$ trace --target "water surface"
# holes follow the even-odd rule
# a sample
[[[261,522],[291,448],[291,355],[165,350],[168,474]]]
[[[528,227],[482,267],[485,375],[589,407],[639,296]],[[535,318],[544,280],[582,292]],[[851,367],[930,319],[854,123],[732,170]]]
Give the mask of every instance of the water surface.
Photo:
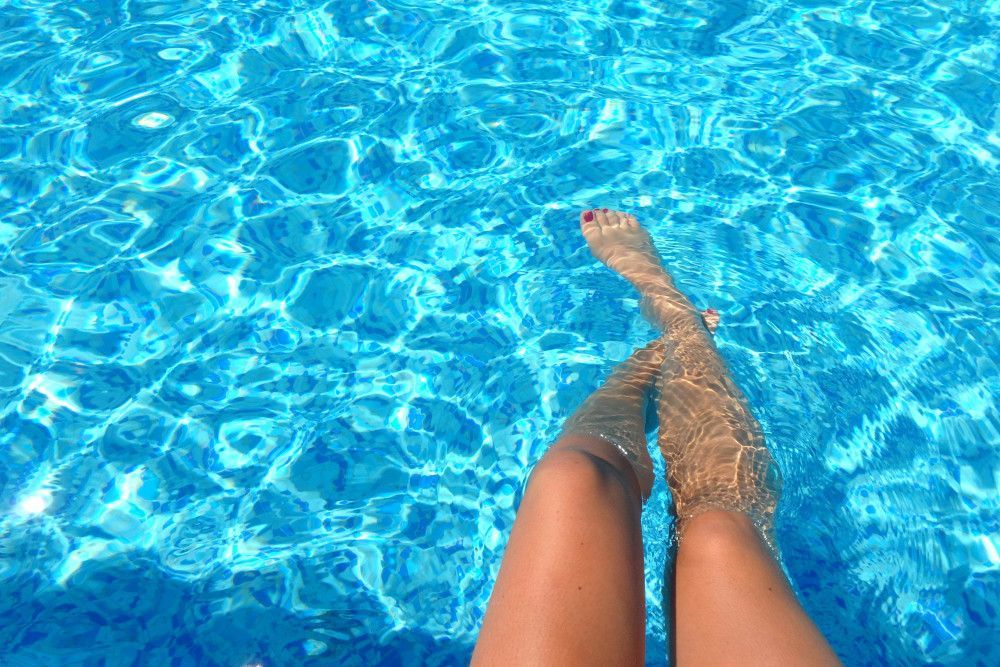
[[[329,2],[9,1],[0,3],[0,641],[12,665],[462,664],[470,652],[527,473],[568,415],[618,361],[653,335],[626,284],[591,259],[577,230],[577,210],[595,205],[629,209],[647,223],[678,283],[700,305],[721,311],[720,348],[756,410],[786,480],[778,530],[787,571],[805,606],[847,664],[998,665],[998,348],[997,2],[880,0],[570,2],[381,0]],[[662,480],[646,510],[649,663],[663,665],[665,635],[660,596],[670,523]]]

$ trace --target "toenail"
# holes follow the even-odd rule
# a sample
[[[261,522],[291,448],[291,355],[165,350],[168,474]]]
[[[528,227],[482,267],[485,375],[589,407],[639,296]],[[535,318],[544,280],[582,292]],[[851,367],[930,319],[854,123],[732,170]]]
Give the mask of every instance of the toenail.
[[[587,222],[593,221],[594,217],[594,216],[593,212],[588,210],[584,214],[584,220]]]
[[[601,210],[605,213],[609,212],[609,209],[605,208]]]

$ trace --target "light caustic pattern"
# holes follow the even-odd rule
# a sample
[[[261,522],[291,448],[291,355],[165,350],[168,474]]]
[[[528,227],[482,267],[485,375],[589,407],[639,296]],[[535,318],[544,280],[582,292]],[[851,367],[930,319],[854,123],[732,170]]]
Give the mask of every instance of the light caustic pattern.
[[[755,411],[786,482],[776,524],[785,566],[807,609],[848,664],[997,664],[998,586],[998,265],[997,4],[995,0],[598,1],[552,2],[399,0],[266,2],[0,0],[0,642],[8,665],[247,664],[459,664],[468,657],[527,472],[569,414],[612,367],[651,335],[626,284],[591,259],[576,226],[580,207],[605,206],[634,211],[648,226],[682,290],[723,314],[718,344]],[[670,524],[662,480],[646,511],[650,664],[664,663],[664,624],[660,597]]]

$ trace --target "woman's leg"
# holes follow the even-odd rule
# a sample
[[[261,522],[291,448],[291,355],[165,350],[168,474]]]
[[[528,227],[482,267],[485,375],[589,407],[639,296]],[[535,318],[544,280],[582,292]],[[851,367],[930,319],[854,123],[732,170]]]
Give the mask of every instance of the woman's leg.
[[[535,467],[518,512],[473,657],[473,665],[635,665],[644,663],[645,591],[640,517],[642,498],[647,496],[652,482],[651,462],[646,447],[644,423],[647,396],[663,358],[661,345],[655,343],[637,351],[613,373],[606,383],[587,399],[567,423],[562,435]]]
[[[674,585],[674,644],[678,665],[838,665],[837,658],[798,602],[771,552],[775,548],[771,523],[777,500],[779,478],[759,428],[738,388],[731,381],[713,347],[699,350],[696,337],[668,343],[668,354],[660,380],[660,447],[667,462],[669,483],[676,508],[679,540]]]
[[[798,603],[762,536],[769,537],[779,480],[760,428],[740,390],[733,381],[698,313],[665,271],[649,236],[631,215],[604,210],[584,212],[580,226],[595,256],[629,280],[641,293],[647,314],[664,332],[665,358],[659,379],[659,444],[667,464],[669,484],[678,516],[679,545],[675,581],[675,641],[679,665],[745,664],[780,664],[813,665],[837,664],[837,658]]]
[[[785,577],[748,516],[742,512],[706,511],[689,520],[679,544],[675,578],[675,650],[678,665],[722,665],[761,666],[790,665],[803,666],[840,664],[824,638],[798,603]]]

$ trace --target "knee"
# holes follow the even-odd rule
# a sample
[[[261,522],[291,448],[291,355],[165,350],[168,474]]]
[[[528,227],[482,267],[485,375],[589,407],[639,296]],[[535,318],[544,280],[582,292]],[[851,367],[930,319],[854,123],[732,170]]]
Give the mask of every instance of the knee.
[[[528,487],[535,487],[547,494],[552,493],[565,494],[565,497],[581,499],[591,497],[600,498],[634,496],[638,501],[638,491],[634,479],[629,479],[620,468],[603,458],[587,451],[575,449],[564,449],[548,452],[533,469]]]
[[[719,560],[745,555],[748,549],[758,550],[763,547],[756,529],[748,516],[740,512],[728,511],[707,511],[686,520],[681,528],[680,545],[683,551],[689,556]]]

